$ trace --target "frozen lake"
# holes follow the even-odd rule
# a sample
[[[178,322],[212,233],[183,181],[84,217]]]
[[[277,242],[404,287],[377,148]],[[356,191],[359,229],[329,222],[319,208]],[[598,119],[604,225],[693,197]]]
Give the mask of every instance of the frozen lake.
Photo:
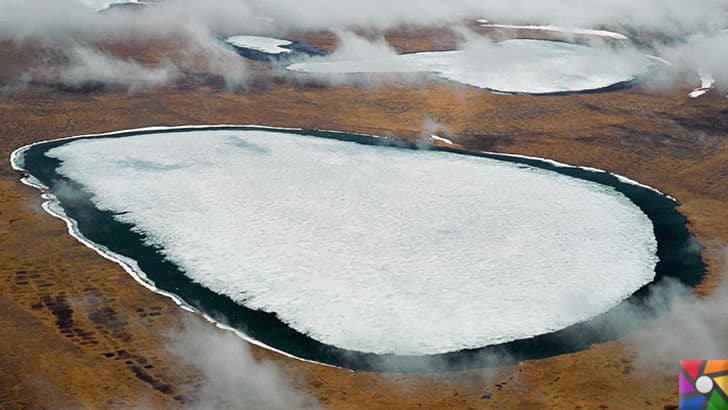
[[[493,44],[485,43],[454,51],[425,52],[356,59],[337,59],[336,54],[289,65],[288,70],[317,74],[407,73],[421,72],[434,74],[444,79],[472,86],[499,92],[535,94],[546,94],[591,91],[605,89],[630,82],[648,71],[655,62],[634,52],[618,54],[609,48],[598,48],[556,41],[530,40],[516,39]]]
[[[269,130],[229,131],[207,130],[79,140],[49,150],[46,155],[62,161],[57,173],[84,186],[98,210],[114,212],[116,220],[130,224],[192,280],[249,308],[272,313],[288,325],[315,340],[347,350],[408,355],[436,354],[503,343],[559,330],[607,311],[655,278],[657,244],[650,219],[634,203],[613,188],[542,169],[497,160],[433,151],[415,151],[310,137]]]

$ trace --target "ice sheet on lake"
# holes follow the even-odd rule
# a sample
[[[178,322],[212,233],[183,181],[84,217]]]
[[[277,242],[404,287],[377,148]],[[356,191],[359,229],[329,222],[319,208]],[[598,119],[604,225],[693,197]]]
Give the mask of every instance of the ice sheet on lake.
[[[243,35],[227,37],[225,41],[230,44],[237,47],[250,49],[270,54],[280,54],[289,53],[293,50],[284,47],[292,44],[291,41],[281,39],[266,37]]]
[[[333,55],[290,65],[288,69],[295,71],[322,74],[387,73],[430,72],[452,81],[500,92],[538,94],[595,90],[630,81],[647,72],[654,62],[640,55],[617,55],[611,50],[555,41],[527,40],[518,39],[455,51],[411,53],[377,58],[339,60]]]
[[[440,353],[510,341],[557,330],[605,312],[654,278],[657,245],[650,220],[632,202],[612,188],[547,171],[495,160],[431,151],[408,151],[262,130],[244,131],[221,130],[177,132],[120,138],[104,138],[74,141],[50,150],[47,155],[63,160],[58,172],[86,186],[100,209],[116,211],[119,220],[133,224],[194,280],[253,309],[275,312],[282,321],[322,342],[348,349],[379,353],[420,354]]]

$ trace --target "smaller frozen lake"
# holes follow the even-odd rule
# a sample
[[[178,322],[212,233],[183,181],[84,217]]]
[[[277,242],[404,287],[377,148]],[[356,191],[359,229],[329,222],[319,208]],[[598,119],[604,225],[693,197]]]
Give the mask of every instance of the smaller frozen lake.
[[[499,92],[535,94],[549,94],[600,90],[631,82],[648,71],[654,62],[642,55],[630,53],[617,53],[609,48],[597,48],[576,44],[552,41],[515,39],[494,44],[486,43],[454,51],[426,52],[357,59],[337,59],[335,54],[290,65],[288,69],[293,71],[320,74],[397,73],[429,72],[451,81]]]
[[[292,49],[286,47],[293,44],[291,41],[268,37],[245,35],[239,35],[225,38],[225,42],[239,48],[250,49],[268,54],[274,54],[272,55],[292,53]]]
[[[327,51],[310,46],[302,42],[277,38],[251,35],[236,35],[222,39],[225,43],[233,47],[237,53],[246,58],[252,60],[267,63],[272,63],[277,67],[284,67],[294,62],[303,60],[311,57],[327,55]]]

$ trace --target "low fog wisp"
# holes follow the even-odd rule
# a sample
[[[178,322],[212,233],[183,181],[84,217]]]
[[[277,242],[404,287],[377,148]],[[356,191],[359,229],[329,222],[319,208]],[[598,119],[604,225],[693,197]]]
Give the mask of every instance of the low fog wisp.
[[[196,409],[206,409],[226,407],[250,409],[262,409],[320,408],[318,403],[311,397],[295,388],[289,376],[272,362],[264,359],[254,359],[248,344],[230,332],[218,329],[200,319],[188,317],[181,328],[172,330],[167,333],[168,344],[167,349],[183,361],[192,365],[201,372],[202,382],[195,398],[189,406]]]

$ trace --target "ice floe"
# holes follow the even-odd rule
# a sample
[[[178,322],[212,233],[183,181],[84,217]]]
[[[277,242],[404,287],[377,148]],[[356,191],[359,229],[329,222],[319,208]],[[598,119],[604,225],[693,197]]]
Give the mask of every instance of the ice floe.
[[[320,341],[344,348],[368,352],[411,354],[438,353],[499,343],[557,330],[608,310],[654,278],[656,242],[649,219],[628,199],[610,187],[508,162],[432,151],[411,151],[259,130],[242,131],[222,130],[181,132],[73,141],[48,151],[48,155],[63,160],[58,172],[84,185],[94,196],[96,207],[117,212],[116,218],[135,225],[192,279],[251,308],[274,312],[286,323]]]

